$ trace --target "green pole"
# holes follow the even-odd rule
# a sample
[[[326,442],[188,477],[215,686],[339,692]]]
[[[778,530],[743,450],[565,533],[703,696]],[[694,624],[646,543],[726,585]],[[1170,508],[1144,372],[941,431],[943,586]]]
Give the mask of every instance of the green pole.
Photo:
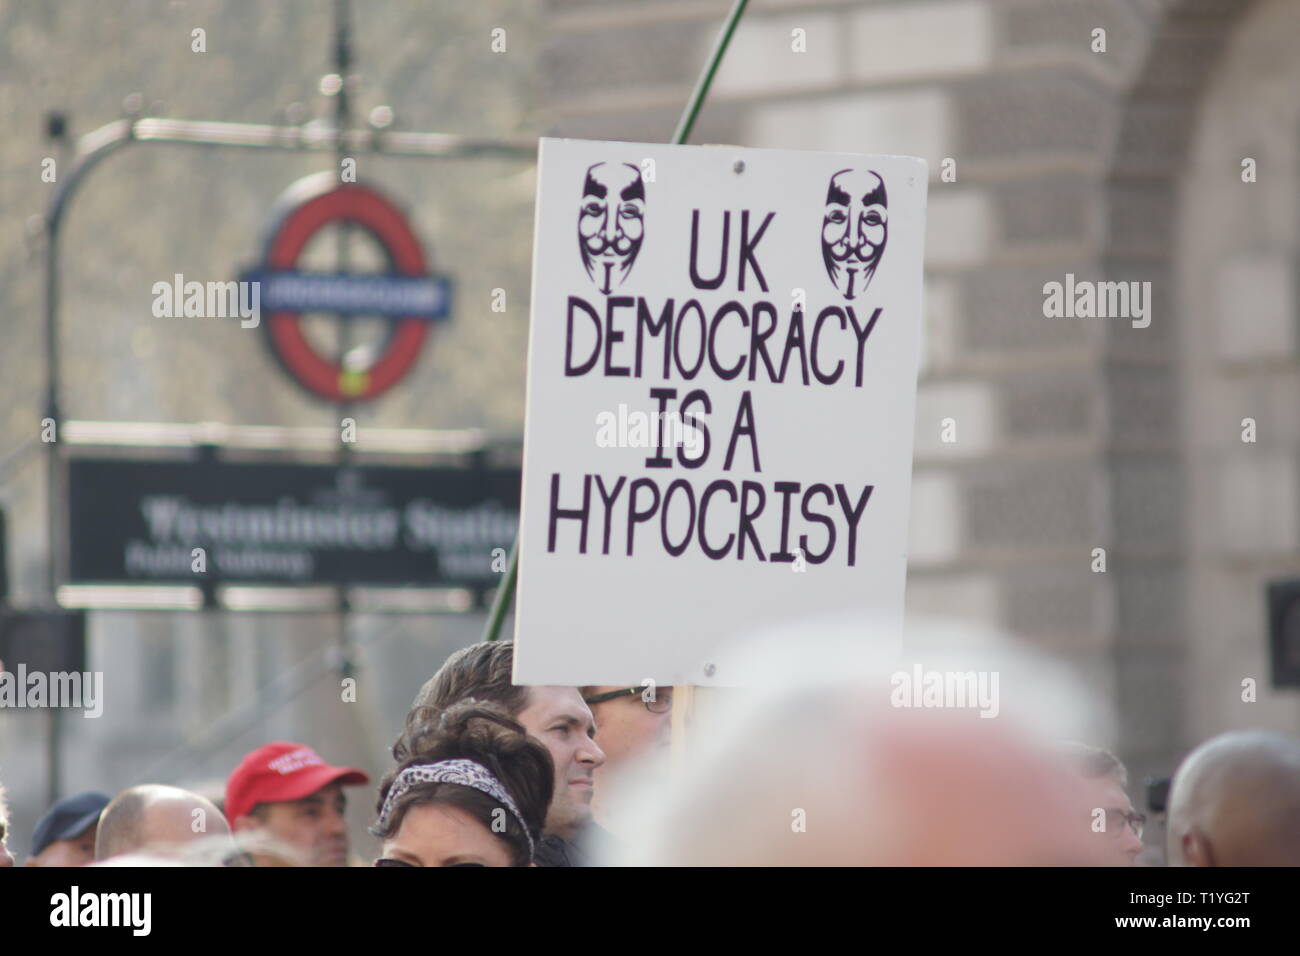
[[[748,0],[736,0],[718,36],[705,68],[698,80],[690,99],[673,135],[671,142],[677,145],[685,144],[690,135],[698,114],[707,96],[717,70],[725,53],[735,29],[747,5]]]
[[[700,110],[706,99],[717,70],[729,45],[733,33],[748,4],[748,0],[735,0],[718,36],[704,69],[699,78],[673,135],[671,143],[675,145],[684,145],[690,135]],[[502,584],[495,593],[484,634],[484,641],[494,641],[498,639],[500,630],[513,599],[517,576],[518,540],[516,536]]]
[[[484,640],[493,641],[498,639],[500,630],[513,599],[517,574],[518,544],[518,534],[510,552],[508,564],[501,585],[495,593],[485,631]]]

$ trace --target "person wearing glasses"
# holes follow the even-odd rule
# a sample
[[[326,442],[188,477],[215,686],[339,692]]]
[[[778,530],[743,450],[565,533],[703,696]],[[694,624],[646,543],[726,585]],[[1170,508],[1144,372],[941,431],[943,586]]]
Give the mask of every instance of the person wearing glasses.
[[[1072,819],[1080,838],[1076,843],[1080,865],[1109,866],[1133,866],[1144,847],[1142,838],[1146,817],[1135,810],[1126,792],[1127,770],[1115,755],[1105,750],[1083,744],[1066,744],[1063,748],[1078,811]]]
[[[640,760],[665,751],[669,747],[673,696],[673,688],[649,685],[632,687],[590,686],[580,688],[583,700],[590,708],[596,723],[596,742],[605,753],[606,761],[594,773],[593,815],[596,823],[607,831],[616,832],[617,826],[611,819],[608,797],[612,781],[630,769]]]
[[[380,782],[376,822],[370,831],[384,842],[376,867],[534,866],[554,786],[554,769],[548,749],[496,705],[467,699],[453,705],[424,723],[409,727],[404,739],[409,755]]]

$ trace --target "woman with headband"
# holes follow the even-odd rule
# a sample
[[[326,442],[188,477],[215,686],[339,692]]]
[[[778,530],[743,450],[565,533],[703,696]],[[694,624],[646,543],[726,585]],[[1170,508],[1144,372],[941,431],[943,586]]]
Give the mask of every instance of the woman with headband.
[[[553,766],[548,750],[495,705],[471,700],[460,701],[409,733],[409,756],[384,778],[379,788],[378,819],[370,831],[385,842],[377,866],[530,866],[553,792]]]

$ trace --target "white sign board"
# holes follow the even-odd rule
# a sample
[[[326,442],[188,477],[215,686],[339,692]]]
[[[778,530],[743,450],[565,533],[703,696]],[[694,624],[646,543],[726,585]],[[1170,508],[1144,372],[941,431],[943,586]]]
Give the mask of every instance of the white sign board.
[[[748,633],[828,614],[857,616],[881,638],[880,622],[902,626],[914,409],[922,319],[921,292],[927,173],[924,161],[907,157],[543,139],[539,159],[516,624],[515,681],[524,684],[728,685],[729,657]]]

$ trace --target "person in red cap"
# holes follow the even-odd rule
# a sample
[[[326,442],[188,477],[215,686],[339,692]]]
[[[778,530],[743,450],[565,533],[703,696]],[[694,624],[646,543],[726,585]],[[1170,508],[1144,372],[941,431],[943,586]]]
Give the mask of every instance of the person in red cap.
[[[368,784],[369,776],[359,769],[330,766],[312,748],[293,742],[272,742],[248,754],[226,781],[225,813],[235,834],[262,834],[299,853],[308,866],[347,866],[349,843],[345,817],[346,803],[343,786]],[[255,865],[276,865],[277,860],[253,854]]]

